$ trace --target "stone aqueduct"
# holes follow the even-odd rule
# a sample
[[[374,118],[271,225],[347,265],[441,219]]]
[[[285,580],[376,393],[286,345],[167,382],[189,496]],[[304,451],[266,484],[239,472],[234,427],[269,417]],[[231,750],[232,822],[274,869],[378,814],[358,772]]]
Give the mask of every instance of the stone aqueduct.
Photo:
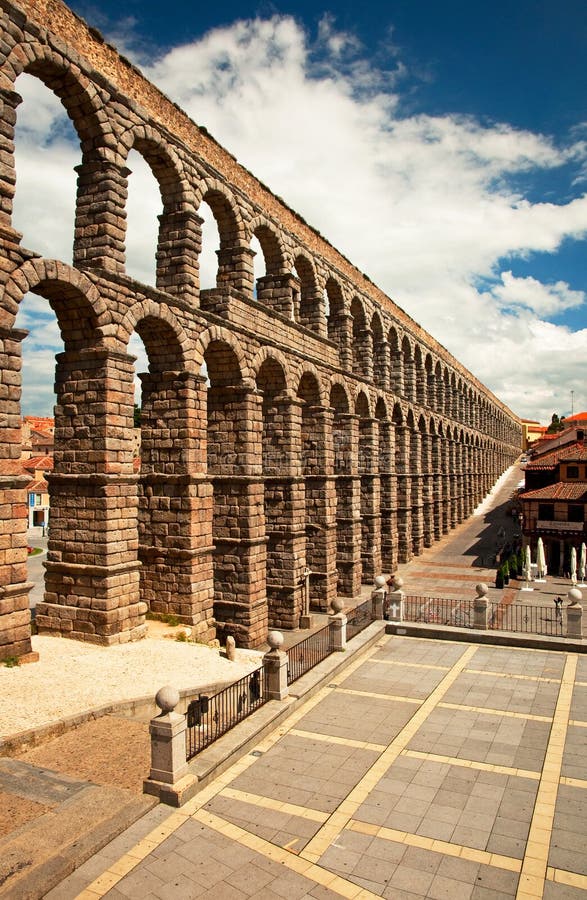
[[[26,333],[13,327],[21,299],[30,290],[45,298],[56,314],[65,349],[56,359],[55,456],[50,482],[51,520],[44,601],[36,607],[39,630],[103,644],[136,639],[144,635],[146,610],[177,614],[203,640],[232,633],[243,647],[264,641],[268,626],[296,628],[301,611],[304,569],[309,568],[312,607],[325,610],[335,595],[356,596],[362,583],[421,552],[467,516],[520,451],[520,421],[443,348],[308,225],[58,0],[0,0],[2,19],[0,47],[0,236],[2,241],[0,314],[1,408],[0,659],[29,652],[31,646],[26,561],[26,480],[19,472],[21,347]],[[16,186],[13,138],[19,103],[14,81],[23,71],[39,78],[59,96],[80,138],[73,267],[25,249],[10,220]],[[126,161],[132,147],[147,160],[162,192],[155,289],[125,275]],[[141,473],[133,471],[133,361],[127,345],[134,330],[143,338],[150,370],[142,376]],[[220,236],[216,289],[199,291],[202,201],[213,210]],[[267,272],[254,284],[252,238],[259,238]]]

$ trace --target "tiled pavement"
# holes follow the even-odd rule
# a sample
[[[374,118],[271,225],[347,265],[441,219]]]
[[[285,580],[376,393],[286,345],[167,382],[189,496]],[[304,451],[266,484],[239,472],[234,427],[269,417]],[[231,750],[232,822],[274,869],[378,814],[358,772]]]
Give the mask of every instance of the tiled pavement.
[[[587,895],[587,766],[587,658],[570,653],[473,645],[382,635],[381,639],[302,706],[270,736],[178,811],[157,807],[47,895],[49,900],[151,898],[303,898],[368,897],[496,900],[509,897],[579,898]]]

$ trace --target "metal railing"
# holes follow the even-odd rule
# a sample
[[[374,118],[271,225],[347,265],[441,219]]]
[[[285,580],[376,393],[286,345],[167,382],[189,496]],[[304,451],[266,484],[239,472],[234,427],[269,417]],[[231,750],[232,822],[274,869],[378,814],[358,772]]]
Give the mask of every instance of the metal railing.
[[[466,601],[442,598],[432,598],[407,595],[404,600],[403,611],[403,620],[408,621],[447,625],[462,627],[473,627],[474,619],[473,601]]]
[[[562,611],[558,613],[550,607],[515,603],[507,605],[492,602],[488,603],[488,629],[558,636],[565,636],[565,630]]]
[[[287,683],[290,685],[328,656],[332,651],[332,646],[329,623],[327,625],[287,649],[288,660]]]
[[[346,614],[347,621],[346,630],[346,640],[350,640],[368,626],[373,621],[372,608],[373,604],[371,598],[355,607]]]
[[[266,667],[262,666],[212,696],[201,695],[190,703],[187,710],[186,753],[188,761],[267,702],[268,698]]]

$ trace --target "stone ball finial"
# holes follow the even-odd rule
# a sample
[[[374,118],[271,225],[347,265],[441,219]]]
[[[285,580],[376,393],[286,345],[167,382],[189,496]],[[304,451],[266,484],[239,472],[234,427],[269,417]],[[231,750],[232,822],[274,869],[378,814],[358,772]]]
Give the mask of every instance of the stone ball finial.
[[[399,590],[403,587],[404,583],[404,580],[398,575],[394,575],[393,577],[393,581],[392,583],[394,590]]]
[[[478,583],[475,587],[476,592],[478,597],[481,598],[487,595],[488,591],[488,586],[484,583]]]
[[[284,636],[280,631],[274,630],[268,633],[267,637],[267,641],[272,651],[273,650],[277,650],[282,646],[284,642]]]
[[[375,577],[374,582],[375,588],[378,589],[384,588],[386,584],[386,580],[384,575],[379,575]]]
[[[178,704],[180,699],[179,691],[171,685],[165,685],[157,693],[155,699],[156,704],[161,711],[165,713],[172,712]]]
[[[570,589],[567,594],[567,597],[571,605],[577,604],[581,602],[582,598],[582,593],[579,589],[575,587]]]
[[[337,597],[337,598],[333,599],[331,603],[331,608],[335,614],[339,614],[344,608],[344,604],[343,600]]]

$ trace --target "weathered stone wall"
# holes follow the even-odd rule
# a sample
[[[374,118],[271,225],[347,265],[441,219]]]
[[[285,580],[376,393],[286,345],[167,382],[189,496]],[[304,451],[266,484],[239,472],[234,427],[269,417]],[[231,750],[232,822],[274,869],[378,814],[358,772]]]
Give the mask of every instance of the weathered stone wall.
[[[36,607],[39,629],[104,644],[141,638],[147,609],[176,614],[203,640],[232,633],[246,647],[262,643],[269,626],[296,627],[301,613],[304,569],[309,568],[312,606],[326,610],[336,593],[356,595],[362,582],[423,550],[469,514],[520,450],[521,422],[443,348],[350,263],[58,0],[2,0],[0,55],[0,485],[0,658],[30,650],[26,568],[26,485],[18,471],[22,333],[13,328],[20,301],[29,290],[43,296],[55,311],[65,346],[56,363],[55,469],[50,479],[52,515],[44,602]],[[23,71],[39,78],[60,97],[80,137],[73,267],[40,257],[11,226],[15,184],[13,133],[20,101],[14,82]],[[133,148],[145,157],[161,189],[156,288],[143,285],[125,275],[127,156]],[[149,373],[143,375],[142,455],[140,475],[133,470],[133,359],[126,348],[134,331],[142,337],[149,359]],[[200,292],[201,203],[212,208],[220,236],[216,288]],[[254,284],[252,237],[261,243],[267,273]]]

